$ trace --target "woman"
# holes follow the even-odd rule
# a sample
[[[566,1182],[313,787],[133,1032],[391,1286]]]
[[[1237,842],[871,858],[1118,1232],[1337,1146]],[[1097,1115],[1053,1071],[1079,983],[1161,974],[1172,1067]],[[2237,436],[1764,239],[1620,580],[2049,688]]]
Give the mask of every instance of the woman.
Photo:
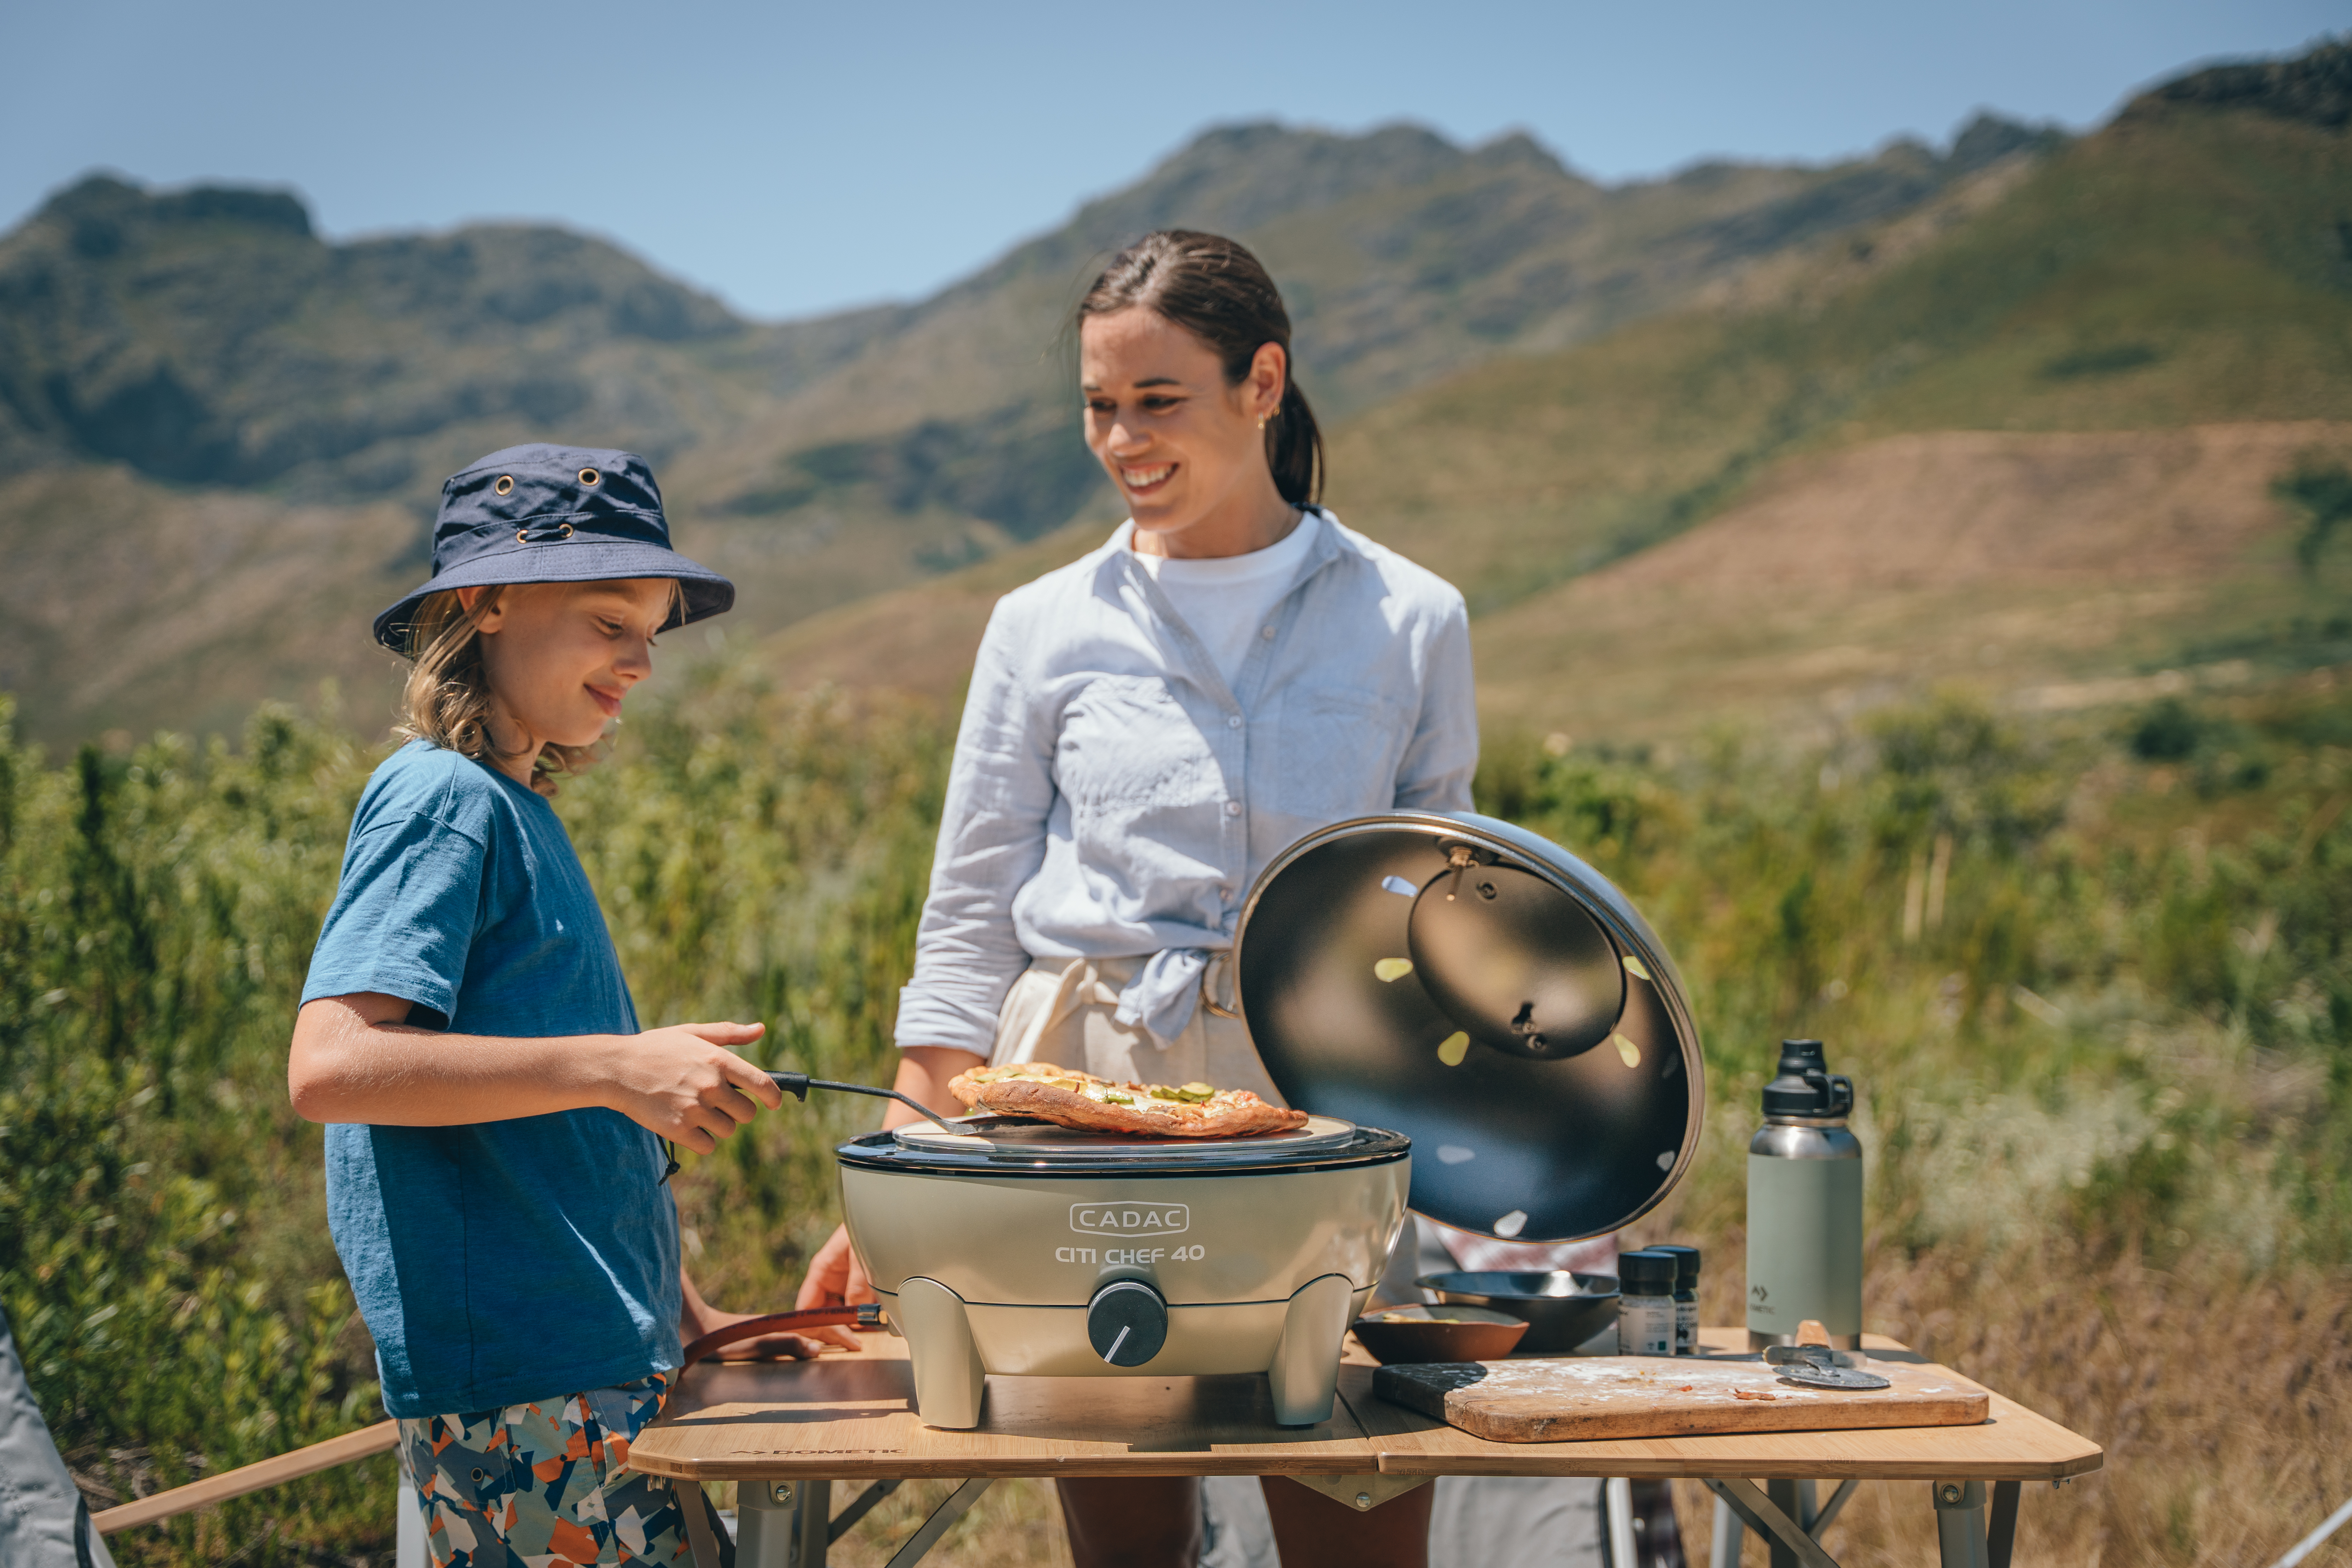
[[[1323,453],[1314,417],[1290,371],[1290,325],[1276,286],[1246,248],[1210,234],[1165,230],[1119,253],[1076,308],[1086,437],[1131,510],[1105,546],[1004,597],[983,637],[959,736],[913,977],[901,996],[898,1088],[925,1104],[954,1112],[948,1079],[984,1061],[1051,1060],[1118,1080],[1203,1081],[1280,1099],[1240,1023],[1202,1005],[1256,873],[1299,836],[1336,820],[1399,808],[1467,810],[1477,749],[1466,616],[1462,596],[1440,579],[1342,526],[1319,502]],[[1202,1543],[1198,1482],[1176,1478],[1059,1483],[1079,1566],[1196,1563]],[[1267,1479],[1264,1497],[1287,1565],[1423,1563],[1431,1488],[1360,1515],[1289,1480]],[[872,1298],[840,1231],[814,1259],[802,1304]]]

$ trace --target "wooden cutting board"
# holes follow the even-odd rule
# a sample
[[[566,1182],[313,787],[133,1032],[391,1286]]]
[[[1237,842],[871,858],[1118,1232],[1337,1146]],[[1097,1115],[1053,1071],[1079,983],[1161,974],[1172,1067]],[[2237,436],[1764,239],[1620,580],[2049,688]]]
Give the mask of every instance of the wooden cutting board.
[[[1866,1368],[1892,1382],[1886,1390],[1841,1391],[1805,1388],[1780,1381],[1778,1370],[1757,1361],[1693,1357],[1580,1357],[1382,1366],[1373,1379],[1378,1396],[1438,1418],[1484,1439],[1505,1442],[1558,1442],[1742,1432],[1974,1425],[1988,1418],[1987,1391],[1937,1365],[1872,1361]]]

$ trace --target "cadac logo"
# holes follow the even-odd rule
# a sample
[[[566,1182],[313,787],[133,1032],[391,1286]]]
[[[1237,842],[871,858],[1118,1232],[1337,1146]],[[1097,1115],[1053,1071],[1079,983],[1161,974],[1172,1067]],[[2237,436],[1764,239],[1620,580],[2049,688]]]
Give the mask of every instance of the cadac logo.
[[[1082,1203],[1070,1206],[1070,1228],[1078,1233],[1122,1237],[1150,1237],[1181,1234],[1189,1228],[1189,1207],[1181,1204],[1139,1205],[1108,1205]]]

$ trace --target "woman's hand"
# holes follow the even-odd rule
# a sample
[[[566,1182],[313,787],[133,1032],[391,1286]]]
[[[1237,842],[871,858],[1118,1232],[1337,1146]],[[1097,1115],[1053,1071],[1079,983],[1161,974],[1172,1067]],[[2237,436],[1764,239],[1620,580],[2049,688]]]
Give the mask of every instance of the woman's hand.
[[[845,1225],[839,1226],[813,1258],[796,1298],[795,1308],[856,1305],[879,1300],[856,1254]],[[813,1330],[811,1335],[855,1350],[860,1345],[855,1331],[845,1326]]]
[[[711,1333],[761,1314],[725,1312],[710,1306],[683,1266],[680,1270],[681,1303],[679,1324],[681,1344],[688,1346]],[[824,1347],[810,1337],[795,1333],[776,1332],[727,1345],[719,1354],[722,1360],[814,1359]]]
[[[845,1225],[837,1228],[812,1259],[794,1305],[799,1308],[861,1304],[879,1300],[853,1248]],[[985,1064],[986,1058],[970,1051],[939,1047],[904,1047],[893,1087],[946,1118],[963,1110],[945,1086],[956,1074]],[[887,1105],[883,1123],[886,1130],[916,1121],[913,1110],[894,1100]],[[813,1330],[814,1334],[853,1350],[859,1344],[854,1331],[846,1328]]]
[[[772,1110],[782,1104],[782,1091],[766,1073],[729,1048],[751,1044],[765,1031],[762,1024],[698,1023],[668,1026],[614,1039],[601,1073],[605,1086],[605,1104],[662,1137],[699,1153],[709,1153],[763,1105]]]

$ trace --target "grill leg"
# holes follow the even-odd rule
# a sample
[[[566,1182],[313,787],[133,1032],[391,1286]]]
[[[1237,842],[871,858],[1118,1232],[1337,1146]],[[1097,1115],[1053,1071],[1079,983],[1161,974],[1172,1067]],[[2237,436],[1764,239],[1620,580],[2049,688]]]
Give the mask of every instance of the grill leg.
[[[945,1429],[969,1429],[978,1426],[984,1390],[984,1366],[971,1331],[964,1303],[950,1288],[926,1277],[907,1279],[891,1310],[908,1344],[916,1388],[916,1412],[926,1425]]]
[[[1346,1275],[1324,1275],[1301,1287],[1288,1300],[1284,1330],[1268,1373],[1276,1423],[1288,1426],[1318,1425],[1332,1418],[1339,1355],[1350,1319],[1354,1288]]]

